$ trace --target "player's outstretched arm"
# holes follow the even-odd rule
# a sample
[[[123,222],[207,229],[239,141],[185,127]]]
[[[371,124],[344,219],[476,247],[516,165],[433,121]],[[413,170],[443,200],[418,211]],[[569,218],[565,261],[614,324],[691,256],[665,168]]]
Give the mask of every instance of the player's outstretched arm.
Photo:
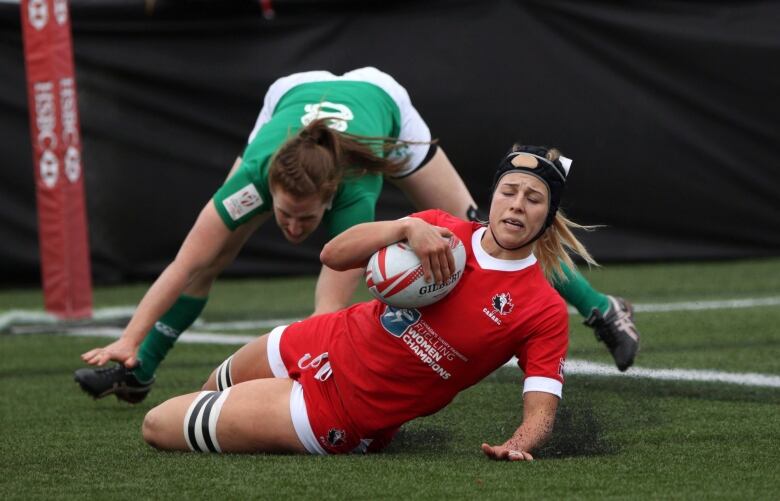
[[[495,460],[524,461],[534,460],[531,452],[544,443],[549,437],[552,431],[559,398],[553,394],[541,392],[526,392],[524,396],[524,403],[523,422],[510,439],[500,445],[490,445],[484,442],[481,447],[484,454]]]
[[[454,258],[446,238],[452,235],[449,229],[429,224],[421,219],[413,217],[409,217],[397,220],[364,223],[353,226],[335,237],[325,245],[320,255],[321,262],[333,270],[341,271],[365,267],[371,255],[379,249],[398,241],[407,240],[415,253],[420,258],[426,280],[434,279],[438,284],[446,281],[455,270]]]
[[[103,365],[111,359],[124,363],[129,368],[136,364],[136,350],[155,321],[161,317],[170,307],[201,271],[216,261],[230,240],[235,238],[219,217],[210,200],[200,214],[196,222],[183,243],[175,259],[162,273],[149,289],[139,304],[131,320],[119,340],[104,347],[91,350],[81,355],[82,361],[95,365]],[[235,231],[248,231],[242,227]]]

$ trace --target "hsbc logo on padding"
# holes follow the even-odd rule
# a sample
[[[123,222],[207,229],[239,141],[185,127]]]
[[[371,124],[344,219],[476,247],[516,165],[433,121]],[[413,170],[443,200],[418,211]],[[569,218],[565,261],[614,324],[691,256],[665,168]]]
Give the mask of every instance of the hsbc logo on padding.
[[[66,151],[64,162],[65,168],[65,174],[67,178],[71,183],[75,183],[78,181],[81,174],[81,159],[79,150],[73,146],[69,146]]]
[[[40,30],[44,28],[48,22],[49,16],[48,4],[46,0],[30,0],[28,4],[28,18],[30,23],[36,30]]]
[[[40,177],[44,184],[48,188],[53,188],[57,183],[59,175],[59,162],[55,154],[49,150],[45,150],[41,156],[39,163],[39,169]]]
[[[57,22],[61,26],[65,24],[68,20],[68,11],[67,0],[54,0],[54,15]]]

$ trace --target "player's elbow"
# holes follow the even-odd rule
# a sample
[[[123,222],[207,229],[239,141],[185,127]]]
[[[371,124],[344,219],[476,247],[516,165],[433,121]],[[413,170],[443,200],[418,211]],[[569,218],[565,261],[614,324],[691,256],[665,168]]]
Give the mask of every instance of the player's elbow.
[[[320,254],[320,260],[322,264],[336,271],[344,271],[349,268],[344,257],[344,251],[331,241],[324,246]]]

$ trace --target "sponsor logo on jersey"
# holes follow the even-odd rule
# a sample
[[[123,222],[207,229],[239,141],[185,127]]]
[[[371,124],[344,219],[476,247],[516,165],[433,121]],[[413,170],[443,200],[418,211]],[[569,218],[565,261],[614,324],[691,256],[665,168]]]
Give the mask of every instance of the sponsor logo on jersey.
[[[392,307],[387,305],[380,318],[383,328],[394,337],[399,338],[416,357],[445,381],[453,375],[441,364],[448,364],[457,358],[467,363],[469,359],[457,351],[445,340],[436,333],[421,317],[421,313],[415,309],[404,309]]]
[[[431,340],[421,333],[414,326],[400,338],[421,362],[429,367],[444,380],[451,378],[451,373],[442,364],[452,360],[452,354],[441,350],[431,342]]]
[[[250,183],[223,200],[223,205],[232,219],[236,221],[256,208],[260,207],[264,203],[255,186]]]
[[[514,307],[511,296],[509,292],[493,295],[491,302],[491,309],[487,308],[483,308],[483,312],[494,322],[498,325],[502,324],[500,317],[510,314],[513,311]]]
[[[413,325],[419,321],[421,317],[421,313],[415,309],[408,309],[398,308],[387,305],[380,317],[380,321],[384,329],[393,336],[399,338]]]
[[[343,104],[324,101],[319,103],[308,104],[304,106],[305,113],[301,118],[301,123],[305,126],[317,119],[324,118],[329,118],[328,127],[340,132],[346,131],[348,127],[348,122],[354,118],[354,115],[350,108]]]

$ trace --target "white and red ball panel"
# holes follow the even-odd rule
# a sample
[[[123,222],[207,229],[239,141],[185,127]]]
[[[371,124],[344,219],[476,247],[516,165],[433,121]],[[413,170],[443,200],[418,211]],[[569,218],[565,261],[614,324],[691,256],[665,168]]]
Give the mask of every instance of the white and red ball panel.
[[[429,305],[439,300],[448,294],[457,284],[462,276],[465,267],[466,257],[465,247],[458,237],[453,235],[449,240],[456,267],[455,272],[445,284],[438,284],[425,281],[420,260],[406,241],[397,242],[378,250],[370,259],[365,272],[366,283],[369,290],[376,298],[392,306],[402,308],[416,308]]]

